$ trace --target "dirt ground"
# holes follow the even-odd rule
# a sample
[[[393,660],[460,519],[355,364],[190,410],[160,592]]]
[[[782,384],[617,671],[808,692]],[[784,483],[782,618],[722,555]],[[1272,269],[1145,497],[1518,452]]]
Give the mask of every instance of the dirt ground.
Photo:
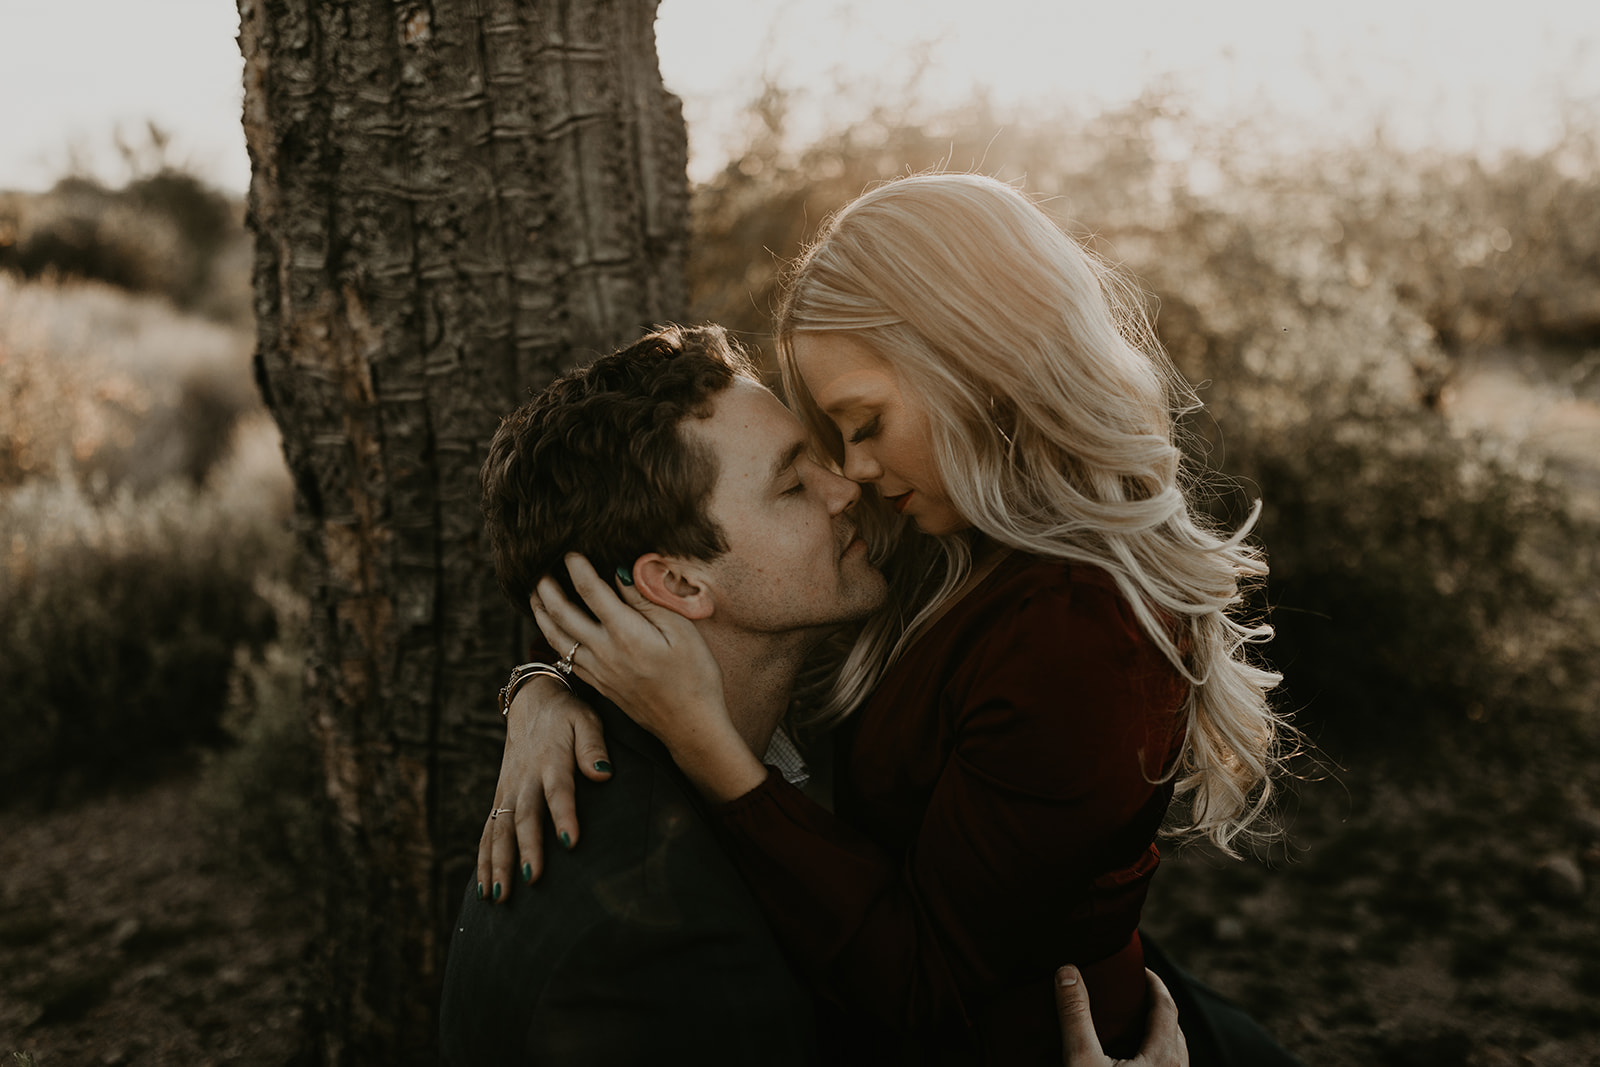
[[[1147,909],[1147,929],[1192,971],[1242,1003],[1309,1065],[1540,1067],[1600,1064],[1600,781],[1600,746],[1592,732],[1528,724],[1546,735],[1527,747],[1494,745],[1491,733],[1436,745],[1429,760],[1354,759],[1334,778],[1300,784],[1287,845],[1273,849],[1269,862],[1225,860],[1196,847],[1170,849]],[[297,978],[311,919],[305,904],[262,882],[245,881],[211,854],[193,809],[194,778],[182,777],[48,814],[0,813],[0,1057],[13,1050],[31,1054],[38,1067],[93,1065],[276,1065],[296,1062],[303,1031]]]
[[[1492,737],[1418,743],[1426,757],[1348,757],[1336,778],[1300,783],[1286,844],[1272,849],[1269,863],[1231,861],[1195,847],[1169,851],[1146,908],[1146,925],[1189,969],[1248,1008],[1282,1042],[1311,1065],[1394,1065],[1398,1067],[1559,1067],[1600,1064],[1600,823],[1600,749],[1593,734],[1563,725],[1533,728],[1535,739],[1500,752]]]
[[[281,1065],[291,1063],[303,1043],[297,967],[306,949],[309,915],[304,903],[262,884],[245,882],[209,853],[192,802],[195,779],[187,775],[132,792],[106,796],[43,815],[17,811],[0,812],[0,1066],[15,1067],[12,1051],[30,1053],[39,1067],[94,1065]]]

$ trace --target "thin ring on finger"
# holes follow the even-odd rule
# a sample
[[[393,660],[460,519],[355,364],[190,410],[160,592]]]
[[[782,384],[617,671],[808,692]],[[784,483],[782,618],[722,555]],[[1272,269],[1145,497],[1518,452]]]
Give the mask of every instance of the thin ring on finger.
[[[500,814],[508,814],[513,813],[514,809],[509,807],[501,807],[492,810],[489,817],[492,820],[496,819]]]
[[[581,641],[575,641],[570,651],[555,665],[557,670],[564,675],[570,675],[574,668],[574,663],[573,658],[581,646]]]

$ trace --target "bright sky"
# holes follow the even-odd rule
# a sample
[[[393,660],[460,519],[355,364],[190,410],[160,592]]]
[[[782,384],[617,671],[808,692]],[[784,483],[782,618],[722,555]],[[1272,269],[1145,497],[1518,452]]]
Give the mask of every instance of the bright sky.
[[[1587,101],[1590,120],[1600,113],[1600,4],[1590,0],[1520,0],[1515,4],[1465,0],[1345,0],[1336,6],[1289,0],[1147,0],[1138,4],[1074,0],[662,0],[658,24],[659,55],[666,84],[686,100],[695,176],[712,173],[739,127],[740,109],[766,75],[802,91],[798,112],[803,128],[860,114],[860,99],[900,99],[921,56],[920,98],[930,105],[958,104],[986,85],[997,104],[1067,105],[1080,112],[1130,99],[1158,78],[1172,78],[1196,111],[1218,117],[1272,110],[1304,128],[1344,137],[1369,132],[1377,119],[1402,143],[1495,149],[1546,145],[1560,130],[1562,100]],[[243,190],[249,173],[238,121],[241,92],[233,0],[0,0],[0,188],[45,188],[74,154],[117,178],[111,132],[119,125],[136,138],[149,118],[174,134],[174,153],[229,190]],[[846,101],[832,91],[840,84],[857,94]]]

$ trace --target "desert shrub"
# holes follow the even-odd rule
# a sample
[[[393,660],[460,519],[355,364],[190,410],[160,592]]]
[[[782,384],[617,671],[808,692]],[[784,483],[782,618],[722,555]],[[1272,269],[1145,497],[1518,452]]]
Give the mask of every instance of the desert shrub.
[[[97,784],[153,774],[190,759],[196,747],[223,745],[230,736],[222,720],[236,658],[258,652],[274,633],[276,613],[257,588],[262,581],[282,580],[291,555],[286,525],[291,495],[277,434],[260,405],[249,374],[249,334],[177,311],[165,300],[130,293],[96,282],[26,282],[0,274],[0,595],[0,731],[8,741],[0,754],[1,802],[74,795]]]
[[[1049,209],[1076,230],[1133,219],[1136,208],[1155,203],[1162,165],[1150,152],[1148,132],[1171,108],[1164,99],[1153,95],[1122,109],[1083,119],[1067,113],[1040,120],[998,115],[985,102],[924,120],[910,118],[909,106],[875,107],[863,118],[804,146],[791,145],[786,123],[788,92],[770,84],[751,106],[752,138],[718,175],[692,190],[691,317],[720,322],[753,344],[766,341],[784,267],[814,235],[828,216],[871,185],[899,175],[938,169],[979,170],[1007,181],[1026,177],[1026,189],[1050,200]]]
[[[1235,524],[1257,496],[1266,504],[1257,532],[1274,566],[1263,601],[1280,633],[1267,653],[1287,675],[1282,701],[1313,735],[1381,748],[1407,731],[1454,723],[1512,721],[1538,708],[1578,709],[1596,690],[1597,604],[1573,591],[1595,586],[1594,531],[1574,524],[1561,491],[1496,442],[1459,435],[1442,410],[1457,356],[1470,346],[1512,338],[1566,346],[1590,337],[1593,293],[1600,290],[1600,175],[1592,143],[1577,138],[1542,155],[1510,158],[1493,167],[1465,158],[1425,158],[1376,143],[1368,149],[1284,156],[1247,128],[1206,128],[1158,93],[1092,119],[997,116],[980,107],[917,121],[884,110],[802,147],[786,137],[784,94],[769,87],[753,107],[750,147],[696,192],[690,286],[695,312],[765,341],[785,264],[831,212],[872,183],[932,168],[971,169],[1018,179],[1067,227],[1144,286],[1162,343],[1207,405],[1186,427],[1193,462],[1227,490],[1206,503]]]
[[[246,242],[241,209],[222,194],[186,171],[166,166],[150,174],[137,174],[120,188],[108,188],[93,178],[65,177],[47,193],[34,195],[13,193],[0,196],[0,268],[31,278],[64,276],[103,281],[127,290],[163,295],[181,308],[203,310],[217,317],[232,317],[237,312],[228,293],[236,279],[217,277],[219,263],[239,274],[242,265],[223,254]]]
[[[1454,437],[1434,413],[1393,411],[1360,419],[1313,417],[1278,440],[1254,446],[1240,463],[1246,483],[1266,502],[1259,528],[1274,570],[1267,590],[1276,635],[1270,654],[1286,675],[1284,704],[1304,710],[1300,723],[1340,751],[1392,747],[1425,731],[1473,722],[1519,723],[1537,709],[1576,705],[1563,691],[1583,682],[1576,657],[1585,639],[1582,620],[1561,618],[1575,608],[1541,556],[1553,535],[1570,581],[1593,566],[1569,548],[1580,535],[1562,509],[1559,492],[1481,439]]]
[[[0,759],[1,803],[31,797],[51,801],[64,794],[169,768],[195,745],[222,741],[220,721],[237,649],[260,649],[273,636],[274,614],[255,586],[257,576],[288,556],[287,533],[248,511],[242,514],[201,490],[173,482],[141,499],[123,491],[96,503],[68,479],[34,480],[0,495],[0,528],[8,534],[0,587],[0,731],[8,740]]]
[[[261,408],[249,371],[250,339],[248,333],[178,313],[164,302],[93,283],[23,282],[0,273],[0,445],[0,488],[36,478],[72,477],[105,493],[126,486],[143,493],[179,476],[197,486],[224,456],[237,421]]]
[[[1265,502],[1257,533],[1273,565],[1265,603],[1279,632],[1269,655],[1285,673],[1284,706],[1298,710],[1301,725],[1342,749],[1392,747],[1401,737],[1461,720],[1509,722],[1540,708],[1577,708],[1600,674],[1582,664],[1595,644],[1594,605],[1568,592],[1596,578],[1591,542],[1533,456],[1520,456],[1502,442],[1455,432],[1439,399],[1453,370],[1450,350],[1397,279],[1353,266],[1350,250],[1327,229],[1328,207],[1265,197],[1211,203],[1181,192],[1170,199],[1164,228],[1116,240],[1153,294],[1160,340],[1188,379],[1203,385],[1207,408],[1190,426],[1193,458],[1239,490],[1217,502],[1234,522],[1245,513],[1244,497]]]
[[[118,197],[152,217],[164,219],[173,226],[185,250],[186,273],[178,278],[170,294],[181,307],[193,307],[207,289],[210,274],[219,255],[233,238],[242,231],[242,220],[237,206],[219,191],[209,186],[193,174],[170,166],[164,166],[152,173],[134,178],[118,191]]]
[[[1569,144],[1541,155],[1513,157],[1492,168],[1468,157],[1418,158],[1383,149],[1327,163],[1326,179],[1363,191],[1339,204],[1331,217],[1347,245],[1371,274],[1389,278],[1406,300],[1416,306],[1447,347],[1521,340],[1563,347],[1600,344],[1600,193],[1595,145]]]
[[[274,638],[261,649],[244,642],[236,646],[221,721],[222,745],[207,753],[196,802],[219,859],[251,877],[274,877],[289,888],[319,866],[320,830],[319,815],[320,765],[300,699],[306,659],[307,603],[286,531],[292,505],[292,488],[275,425],[262,413],[245,421],[237,432],[226,462],[210,478],[208,486],[217,508],[230,516],[245,517],[250,526],[280,531],[255,574],[253,589],[270,608],[274,622]]]
[[[64,179],[47,194],[36,196],[11,194],[6,201],[13,240],[4,250],[0,265],[32,278],[48,275],[64,275],[104,281],[128,290],[174,294],[193,268],[175,222],[86,179]]]
[[[1171,94],[1156,90],[1123,107],[1090,116],[1001,114],[983,103],[940,115],[913,118],[911,107],[881,107],[807,145],[795,145],[788,128],[789,91],[769,84],[750,106],[751,136],[721,172],[694,190],[694,254],[690,259],[693,312],[764,338],[782,267],[832,212],[874,182],[929,169],[970,169],[1023,182],[1059,220],[1141,274],[1154,260],[1128,254],[1131,242],[1182,248],[1188,238],[1170,233],[1217,215],[1245,221],[1253,238],[1279,247],[1285,262],[1310,255],[1338,281],[1321,292],[1384,286],[1431,330],[1444,349],[1516,338],[1558,345],[1594,344],[1600,333],[1600,142],[1577,120],[1563,142],[1538,154],[1512,154],[1490,165],[1472,156],[1407,152],[1383,141],[1287,154],[1273,147],[1275,130],[1214,125],[1195,120]]]
[[[208,754],[195,801],[218,860],[251,877],[278,879],[288,889],[305,881],[320,865],[319,759],[300,700],[305,664],[305,622],[307,607],[304,597],[279,580],[258,582],[258,590],[272,604],[277,624],[276,638],[257,654],[246,647],[237,650],[222,725],[228,739],[225,746]]]

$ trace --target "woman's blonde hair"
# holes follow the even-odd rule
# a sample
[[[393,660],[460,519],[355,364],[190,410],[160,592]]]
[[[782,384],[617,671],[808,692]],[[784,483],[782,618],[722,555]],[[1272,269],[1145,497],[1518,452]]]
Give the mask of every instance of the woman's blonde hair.
[[[894,180],[862,195],[838,213],[795,265],[777,323],[777,348],[786,391],[813,434],[842,461],[841,435],[810,396],[795,366],[793,339],[802,332],[847,332],[892,366],[901,388],[927,411],[936,461],[951,502],[977,531],[1016,550],[1093,565],[1111,574],[1148,636],[1190,684],[1186,700],[1187,742],[1175,768],[1179,794],[1193,794],[1189,831],[1204,833],[1224,849],[1263,812],[1269,795],[1281,723],[1265,698],[1281,676],[1250,662],[1248,645],[1270,639],[1271,627],[1237,620],[1242,585],[1268,572],[1259,551],[1244,541],[1261,508],[1232,536],[1222,536],[1190,509],[1182,454],[1174,442],[1176,416],[1200,404],[1158,347],[1135,292],[1058,227],[1018,189],[987,177],[965,174],[933,174]],[[871,491],[858,507],[864,532],[892,587],[886,607],[866,622],[833,678],[816,718],[834,722],[862,704],[887,669],[971,571],[971,536],[905,537],[905,524]]]

